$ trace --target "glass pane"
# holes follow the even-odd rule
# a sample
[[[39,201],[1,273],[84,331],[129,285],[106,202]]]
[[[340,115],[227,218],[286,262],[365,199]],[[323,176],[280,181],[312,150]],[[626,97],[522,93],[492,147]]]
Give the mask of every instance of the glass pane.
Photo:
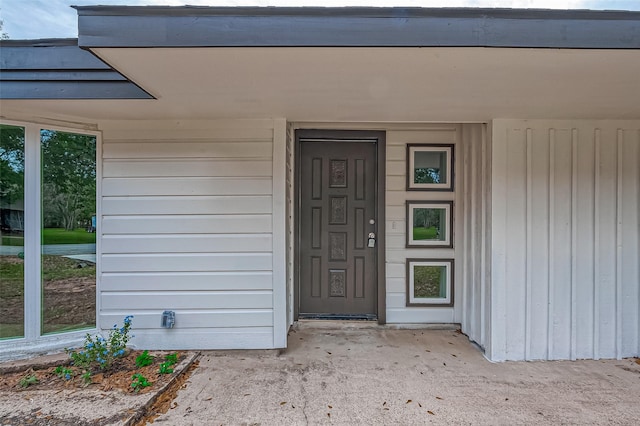
[[[446,298],[447,289],[446,266],[424,265],[416,265],[414,268],[414,298]]]
[[[425,184],[429,184],[433,183],[438,184],[447,184],[447,151],[416,151],[414,154],[414,183]]]
[[[446,241],[446,208],[413,208],[413,240],[416,241],[424,240],[429,241]]]
[[[67,331],[95,326],[96,310],[96,266],[96,137],[46,130],[41,131],[42,196],[42,334]]]
[[[20,337],[24,337],[24,184],[24,153],[25,135],[24,128],[4,125],[0,125],[0,339]]]

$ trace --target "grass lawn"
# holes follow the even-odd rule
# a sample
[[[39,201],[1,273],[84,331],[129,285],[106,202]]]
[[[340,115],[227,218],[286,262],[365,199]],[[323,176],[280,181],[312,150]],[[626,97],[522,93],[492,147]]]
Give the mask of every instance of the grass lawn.
[[[420,240],[433,240],[437,239],[437,229],[434,227],[427,228],[421,227],[413,227],[413,241]]]
[[[96,234],[87,232],[85,229],[79,228],[72,231],[67,231],[61,228],[45,228],[43,231],[43,244],[47,245],[58,244],[95,244],[96,240]],[[2,238],[2,245],[11,246],[22,246],[24,245],[22,237],[4,236]]]

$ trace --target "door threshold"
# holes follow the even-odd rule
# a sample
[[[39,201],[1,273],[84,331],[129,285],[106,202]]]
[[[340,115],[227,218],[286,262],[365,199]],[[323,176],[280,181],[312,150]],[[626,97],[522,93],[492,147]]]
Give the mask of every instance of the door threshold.
[[[343,321],[377,321],[377,315],[373,314],[299,314],[298,317],[299,320],[320,320]]]

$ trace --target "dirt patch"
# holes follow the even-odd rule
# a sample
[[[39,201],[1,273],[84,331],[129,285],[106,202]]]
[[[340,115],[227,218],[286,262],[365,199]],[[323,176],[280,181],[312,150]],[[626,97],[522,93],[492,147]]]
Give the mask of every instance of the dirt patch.
[[[44,278],[43,287],[43,333],[50,333],[90,327],[95,326],[96,306],[96,289],[95,264],[57,256],[47,256],[42,257]],[[24,273],[23,268],[24,260],[16,256],[0,256],[0,267],[4,271],[0,276],[0,322],[8,328],[5,336],[0,333],[0,337],[13,337],[22,333],[21,325],[24,319]]]
[[[109,371],[105,372],[95,373],[91,376],[91,384],[85,384],[82,375],[82,370],[71,365],[69,361],[61,364],[40,369],[30,367],[18,372],[3,374],[0,378],[0,392],[20,392],[37,390],[60,391],[64,390],[89,388],[105,392],[115,390],[128,393],[138,393],[142,394],[156,390],[163,387],[174,377],[175,373],[169,374],[159,374],[159,365],[165,361],[165,356],[170,352],[153,352],[154,358],[153,364],[139,369],[135,363],[136,357],[143,352],[136,350],[129,353],[125,356],[116,360]],[[153,385],[142,388],[137,391],[132,387],[132,375],[140,373]],[[58,365],[68,370],[56,372]],[[179,362],[185,359],[185,355],[179,354]],[[28,386],[23,386],[30,381]],[[33,376],[36,379],[28,379]]]

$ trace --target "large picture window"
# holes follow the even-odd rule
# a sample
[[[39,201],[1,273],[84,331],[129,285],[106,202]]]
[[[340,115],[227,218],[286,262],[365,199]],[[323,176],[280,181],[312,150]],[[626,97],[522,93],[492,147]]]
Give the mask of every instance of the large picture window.
[[[45,127],[29,124],[23,126],[8,123],[0,125],[0,221],[2,237],[0,248],[0,340],[23,338],[29,341],[37,340],[44,336],[94,328],[96,324],[96,230],[97,134]]]

